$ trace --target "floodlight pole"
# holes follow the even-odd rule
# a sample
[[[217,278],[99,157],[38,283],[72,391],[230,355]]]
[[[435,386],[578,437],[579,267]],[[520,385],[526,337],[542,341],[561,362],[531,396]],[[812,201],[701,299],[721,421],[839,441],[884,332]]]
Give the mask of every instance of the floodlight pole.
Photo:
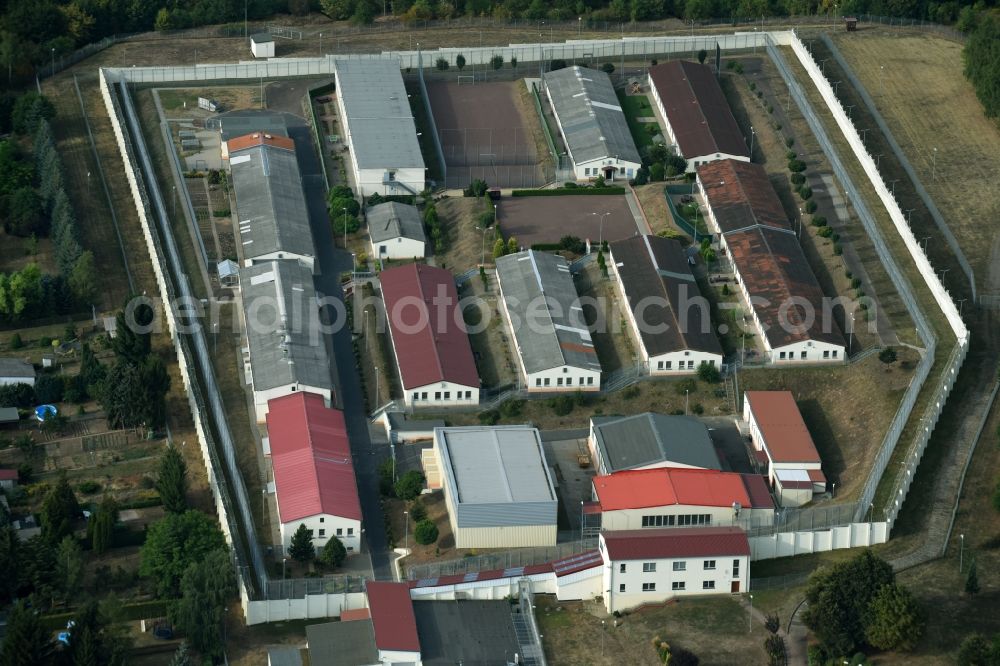
[[[936,180],[936,158],[938,149],[935,146],[933,149],[932,176],[932,180]]]
[[[344,247],[346,251],[348,247],[347,240],[347,208],[343,207],[342,209],[344,213]]]
[[[752,137],[751,135],[750,154],[750,160],[752,161],[753,156],[753,152],[755,137],[755,129],[751,126],[750,126]]]

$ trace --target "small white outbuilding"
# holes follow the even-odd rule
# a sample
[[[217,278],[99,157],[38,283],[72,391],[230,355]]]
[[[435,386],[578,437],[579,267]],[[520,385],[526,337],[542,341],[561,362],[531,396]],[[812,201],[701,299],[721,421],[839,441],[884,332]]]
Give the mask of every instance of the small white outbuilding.
[[[275,45],[273,37],[268,33],[259,33],[251,36],[251,49],[252,53],[255,58],[270,58],[275,57]]]

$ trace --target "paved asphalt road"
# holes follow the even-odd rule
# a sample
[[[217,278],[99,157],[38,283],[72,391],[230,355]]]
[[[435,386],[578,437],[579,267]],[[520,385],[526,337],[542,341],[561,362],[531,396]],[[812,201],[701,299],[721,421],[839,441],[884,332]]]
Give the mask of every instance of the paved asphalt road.
[[[337,396],[335,400],[343,409],[354,456],[355,469],[357,474],[366,544],[370,554],[374,576],[378,579],[392,579],[391,559],[387,548],[383,518],[378,491],[377,462],[390,455],[386,445],[374,449],[369,435],[368,422],[355,362],[349,328],[339,325],[334,307],[326,306],[328,321],[333,323],[335,332],[331,335],[334,367],[334,380]],[[295,117],[295,124],[288,127],[289,136],[294,140],[317,253],[317,269],[314,280],[317,291],[329,297],[344,301],[339,275],[351,269],[352,259],[349,253],[335,247],[326,209],[324,179],[314,146],[310,129],[301,118]]]

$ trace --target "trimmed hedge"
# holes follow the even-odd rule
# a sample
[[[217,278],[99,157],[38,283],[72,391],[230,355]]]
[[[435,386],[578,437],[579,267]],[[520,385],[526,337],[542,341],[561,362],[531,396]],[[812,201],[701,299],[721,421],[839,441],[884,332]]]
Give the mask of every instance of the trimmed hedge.
[[[510,196],[519,197],[542,196],[594,195],[621,195],[625,194],[625,188],[614,186],[600,188],[594,187],[585,187],[539,190],[513,190]]]
[[[127,621],[167,616],[167,602],[159,600],[141,601],[122,605],[122,619]],[[40,616],[40,622],[46,630],[55,631],[65,629],[67,622],[75,617],[76,611]]]
[[[546,252],[551,252],[558,251],[562,249],[561,245],[557,243],[539,243],[531,245],[530,249],[535,251]]]

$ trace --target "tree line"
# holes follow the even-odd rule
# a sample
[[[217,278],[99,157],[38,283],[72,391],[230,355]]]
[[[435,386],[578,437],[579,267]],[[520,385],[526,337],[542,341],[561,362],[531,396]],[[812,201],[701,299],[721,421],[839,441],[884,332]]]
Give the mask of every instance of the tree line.
[[[973,86],[977,96],[984,108],[984,112],[987,117],[996,118],[1000,115],[1000,14],[995,10],[977,12],[974,25],[963,51],[965,76]]]
[[[66,191],[61,157],[55,143],[50,122],[55,112],[50,102],[39,94],[31,93],[19,98],[12,113],[11,124],[16,133],[15,138],[0,142],[0,221],[7,236],[24,238],[26,253],[37,252],[38,238],[50,237],[59,271],[56,275],[44,274],[36,263],[30,263],[20,270],[0,274],[0,318],[12,321],[69,313],[92,304],[95,290],[96,270],[93,255],[80,246],[74,209]],[[25,155],[21,147],[24,137],[31,137],[32,156]]]

